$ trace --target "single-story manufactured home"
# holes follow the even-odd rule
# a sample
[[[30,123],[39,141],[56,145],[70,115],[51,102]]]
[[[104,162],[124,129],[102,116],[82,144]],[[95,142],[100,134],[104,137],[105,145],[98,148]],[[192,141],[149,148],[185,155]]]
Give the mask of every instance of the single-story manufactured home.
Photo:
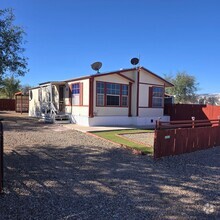
[[[124,69],[106,73],[99,73],[82,77],[61,81],[54,81],[42,83],[30,90],[29,111],[29,116],[42,117],[53,120],[58,120],[64,116],[68,117],[72,123],[88,126],[117,126],[115,125],[127,126],[131,125],[136,126],[153,126],[158,118],[164,121],[169,121],[169,116],[164,116],[164,96],[166,87],[171,87],[174,85],[154,73],[143,67],[139,67],[137,68]]]

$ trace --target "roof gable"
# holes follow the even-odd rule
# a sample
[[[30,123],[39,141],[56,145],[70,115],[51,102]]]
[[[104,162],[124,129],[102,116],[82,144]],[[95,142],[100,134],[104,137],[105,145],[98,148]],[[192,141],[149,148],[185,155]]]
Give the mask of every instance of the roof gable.
[[[139,68],[142,70],[143,70],[149,74],[153,77],[158,79],[159,80],[164,83],[165,87],[173,87],[174,85],[163,78],[161,77],[149,70],[144,67]]]

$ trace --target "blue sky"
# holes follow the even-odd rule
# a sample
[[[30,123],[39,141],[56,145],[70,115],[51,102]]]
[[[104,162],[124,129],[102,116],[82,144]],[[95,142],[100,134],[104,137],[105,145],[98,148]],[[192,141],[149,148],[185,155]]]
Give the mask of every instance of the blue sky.
[[[165,74],[174,74],[178,71],[186,71],[190,74],[195,76],[200,88],[199,93],[220,93],[220,0],[214,0],[94,0],[0,0],[0,8],[14,7],[16,18],[16,24],[23,26],[27,34],[26,39],[26,54],[29,58],[29,67],[30,71],[26,76],[21,78],[22,84],[29,84],[34,86],[41,82],[67,79],[94,73],[89,65],[95,61],[101,61],[103,65],[101,72],[116,70],[131,67],[130,58],[140,56],[140,64],[161,76]]]

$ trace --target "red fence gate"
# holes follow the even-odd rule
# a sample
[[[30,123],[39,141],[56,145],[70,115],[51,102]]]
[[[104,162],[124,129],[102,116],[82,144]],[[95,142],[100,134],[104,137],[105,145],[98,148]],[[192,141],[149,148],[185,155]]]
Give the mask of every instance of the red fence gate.
[[[1,121],[0,122],[0,193],[2,193],[3,187],[3,125]]]
[[[155,131],[154,154],[155,159],[166,156],[175,155],[192,152],[198,150],[210,148],[216,146],[220,146],[220,125],[219,120],[201,120],[199,121],[190,121],[190,123],[186,121],[179,122],[161,123],[157,127]]]
[[[19,92],[15,94],[15,111],[18,112],[22,113],[26,112],[26,114],[29,110],[29,95],[23,95],[22,92]]]

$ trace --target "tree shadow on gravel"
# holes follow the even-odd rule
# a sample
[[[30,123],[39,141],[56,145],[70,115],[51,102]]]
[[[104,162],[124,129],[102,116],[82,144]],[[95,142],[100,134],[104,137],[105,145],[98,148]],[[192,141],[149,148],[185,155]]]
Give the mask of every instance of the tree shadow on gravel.
[[[0,209],[1,217],[11,219],[15,218],[22,219],[123,219],[187,219],[192,218],[205,219],[209,218],[214,219],[220,217],[217,208],[219,204],[219,165],[220,148],[208,149],[205,154],[201,151],[190,154],[166,158],[155,162],[150,157],[132,155],[124,149],[114,148],[97,152],[91,145],[81,146],[75,145],[63,147],[52,145],[40,146],[36,145],[31,148],[27,146],[22,146],[12,151],[5,153],[5,194],[0,197]]]
[[[49,129],[56,126],[60,126],[56,124],[49,124],[42,122],[44,121],[40,121],[37,119],[22,119],[18,118],[20,119],[15,119],[5,120],[1,123],[3,123],[4,131],[15,131],[24,132],[35,131],[39,131],[43,129]]]
[[[2,124],[3,122],[4,131],[17,131],[22,132],[33,131],[37,131],[43,128],[51,126],[51,124],[46,124],[42,121],[39,121],[40,118],[33,117],[29,117],[27,113],[22,114],[11,111],[2,111],[4,112],[0,112],[0,119],[3,119]]]

